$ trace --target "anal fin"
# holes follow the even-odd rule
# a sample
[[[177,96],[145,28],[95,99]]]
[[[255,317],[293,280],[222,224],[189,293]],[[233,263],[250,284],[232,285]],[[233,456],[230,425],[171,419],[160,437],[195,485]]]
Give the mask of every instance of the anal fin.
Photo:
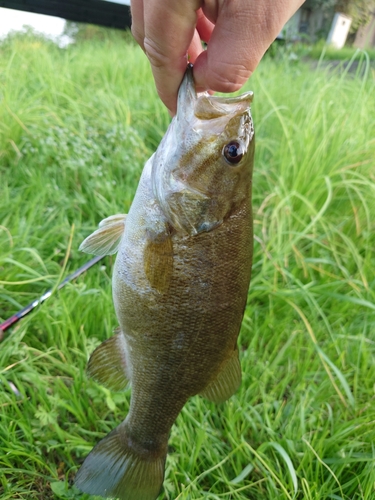
[[[105,341],[95,349],[89,360],[87,371],[90,377],[100,384],[113,391],[119,392],[125,390],[129,382],[128,372],[126,358],[126,342],[121,331]]]
[[[199,394],[207,399],[216,403],[220,403],[225,401],[231,397],[238,389],[241,383],[241,368],[239,358],[238,349],[234,350],[232,355],[226,362],[217,377]]]

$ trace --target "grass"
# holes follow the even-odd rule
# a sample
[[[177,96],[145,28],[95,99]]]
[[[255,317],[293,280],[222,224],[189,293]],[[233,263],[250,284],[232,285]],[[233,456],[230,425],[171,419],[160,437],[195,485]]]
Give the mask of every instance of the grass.
[[[360,73],[360,71],[365,71],[368,66],[374,68],[375,54],[375,48],[359,49],[352,46],[344,46],[341,50],[328,45],[322,40],[314,44],[299,42],[291,42],[277,41],[273,43],[267,53],[267,57],[278,59],[284,58],[289,61],[289,64],[293,64],[300,59],[313,65],[318,61],[321,66],[325,67],[334,68],[338,71],[350,71],[350,73]]]
[[[363,75],[308,68],[304,63],[264,59],[247,86],[256,92],[253,109],[257,138],[254,193],[255,248],[252,282],[240,337],[243,382],[239,392],[226,403],[217,407],[197,396],[188,401],[172,430],[163,499],[287,500],[374,499],[375,474],[375,291],[375,76],[367,62]],[[77,252],[80,243],[106,215],[128,211],[145,160],[153,153],[170,120],[157,98],[146,59],[135,45],[112,36],[105,41],[81,43],[64,51],[38,38],[13,37],[0,46],[0,319],[4,320],[84,263],[88,257]],[[92,446],[122,420],[128,411],[130,392],[113,394],[86,378],[85,367],[90,352],[117,327],[111,296],[112,257],[107,259],[53,296],[14,328],[12,334],[0,344],[0,495],[2,499],[89,499],[71,486],[75,473]]]
[[[365,52],[371,61],[375,60],[375,49],[369,48],[363,51],[354,47],[349,46],[345,46],[341,49],[337,49],[333,47],[327,46],[322,43],[318,43],[313,46],[309,52],[309,57],[316,59],[320,59],[322,56],[322,52],[325,60],[334,60],[347,61],[354,57],[358,57],[360,54]]]

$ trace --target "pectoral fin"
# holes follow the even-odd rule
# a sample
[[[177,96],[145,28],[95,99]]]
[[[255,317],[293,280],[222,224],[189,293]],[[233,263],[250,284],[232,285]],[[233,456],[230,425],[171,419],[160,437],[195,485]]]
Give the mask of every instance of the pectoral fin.
[[[100,256],[109,255],[116,253],[118,249],[125,226],[125,222],[126,214],[118,214],[109,217],[101,221],[98,229],[84,240],[78,249],[83,252]]]
[[[216,403],[220,403],[225,401],[235,393],[241,384],[241,368],[238,353],[238,348],[233,353],[217,376],[200,394],[207,399]]]
[[[90,358],[87,369],[88,375],[100,384],[113,391],[122,391],[126,389],[129,381],[126,357],[126,342],[121,331],[105,341],[95,349]]]
[[[144,269],[151,286],[161,293],[163,293],[168,289],[173,269],[173,245],[171,235],[168,233],[163,233],[155,236],[150,235],[145,248],[144,259]]]

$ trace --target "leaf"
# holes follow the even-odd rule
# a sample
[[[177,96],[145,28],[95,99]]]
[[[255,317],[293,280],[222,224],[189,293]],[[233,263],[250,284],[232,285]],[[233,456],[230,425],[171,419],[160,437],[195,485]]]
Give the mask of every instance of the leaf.
[[[364,307],[374,310],[375,310],[375,304],[369,301],[355,297],[350,296],[336,293],[326,292],[325,293],[322,289],[319,293],[326,296],[345,302],[351,303]]]
[[[59,482],[54,482],[50,483],[51,488],[53,492],[54,493],[60,498],[66,499],[67,498],[71,495],[67,496],[68,491],[67,488],[65,481],[57,481]]]
[[[55,481],[57,482],[52,482],[50,483],[51,489],[55,495],[59,498],[66,500],[69,499],[74,499],[79,498],[84,495],[74,486],[70,487],[69,487],[65,481]]]
[[[254,468],[254,465],[250,463],[242,470],[242,471],[237,477],[230,481],[231,484],[237,484],[243,481],[251,472]]]
[[[331,368],[335,373],[341,384],[347,396],[349,402],[352,407],[356,406],[355,405],[355,400],[348,383],[345,377],[342,373],[337,367],[328,357],[321,349],[317,344],[316,347],[317,350],[321,356]]]
[[[298,482],[296,472],[293,464],[288,454],[285,450],[279,443],[273,442],[267,442],[269,443],[265,443],[260,447],[263,448],[269,446],[273,447],[280,455],[283,459],[288,469],[289,473],[291,477],[294,488],[294,494],[296,495],[298,491]]]

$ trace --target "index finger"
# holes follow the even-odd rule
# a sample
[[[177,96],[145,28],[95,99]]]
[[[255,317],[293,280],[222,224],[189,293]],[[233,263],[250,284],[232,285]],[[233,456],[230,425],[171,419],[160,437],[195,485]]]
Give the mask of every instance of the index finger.
[[[174,112],[176,108],[177,91],[186,69],[187,61],[187,51],[194,38],[197,19],[197,12],[200,7],[200,0],[185,0],[181,2],[174,0],[164,0],[161,9],[159,0],[144,0],[143,4],[144,22],[144,35],[143,46],[151,64],[157,90],[160,97],[169,110]],[[200,51],[200,44],[194,43],[194,51]],[[196,57],[197,53],[192,55]]]

